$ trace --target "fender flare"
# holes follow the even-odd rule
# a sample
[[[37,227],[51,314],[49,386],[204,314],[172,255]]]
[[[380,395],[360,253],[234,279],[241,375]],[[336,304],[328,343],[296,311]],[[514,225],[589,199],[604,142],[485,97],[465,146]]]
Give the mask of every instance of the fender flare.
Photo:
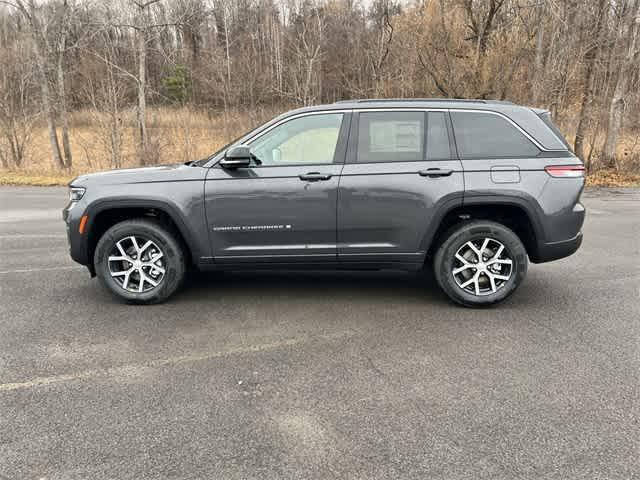
[[[191,229],[184,220],[183,216],[178,207],[167,201],[150,198],[139,197],[137,198],[126,197],[122,198],[112,198],[101,200],[97,200],[87,207],[86,212],[88,216],[87,229],[87,254],[89,254],[88,249],[88,245],[95,219],[103,212],[110,210],[133,208],[148,208],[161,211],[167,215],[174,223],[185,242],[191,253],[192,261],[197,261],[202,255],[202,253],[194,241],[193,233]]]
[[[467,207],[499,205],[518,207],[524,211],[533,229],[535,240],[532,245],[535,249],[533,253],[534,259],[538,254],[539,249],[545,238],[544,229],[539,219],[542,214],[541,209],[537,202],[532,198],[527,198],[521,195],[499,194],[501,195],[489,194],[465,194],[464,199],[461,203],[458,199],[451,199],[443,203],[437,214],[432,218],[431,227],[427,229],[420,245],[422,251],[428,251],[436,233],[439,229],[444,219],[453,211],[462,207]],[[535,210],[540,208],[540,212]]]

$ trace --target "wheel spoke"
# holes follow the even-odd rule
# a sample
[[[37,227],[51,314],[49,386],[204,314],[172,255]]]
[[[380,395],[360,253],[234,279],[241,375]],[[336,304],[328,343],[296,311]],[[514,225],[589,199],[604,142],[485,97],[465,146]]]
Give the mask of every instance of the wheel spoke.
[[[157,282],[150,277],[145,274],[146,273],[141,273],[141,275],[143,279],[143,281],[145,281],[149,283],[153,286],[156,287],[158,284],[158,282]]]
[[[474,245],[472,241],[468,241],[465,245],[469,247],[476,255],[478,258],[479,261],[480,259],[481,251]]]
[[[121,244],[121,241],[120,241],[116,243],[116,246],[120,253],[122,257],[128,257],[127,253],[126,253]]]
[[[487,247],[489,242],[489,238],[485,238],[479,252],[480,255],[482,255]],[[482,261],[482,257],[478,260]]]
[[[129,268],[131,269],[116,272],[112,272],[111,275],[112,277],[116,277],[123,276],[130,274],[133,270],[133,268]]]
[[[493,274],[487,273],[486,275],[489,279],[491,286],[491,291],[496,293],[497,289],[494,276]]]
[[[475,282],[477,278],[478,274],[477,273],[472,276],[472,277],[461,284],[460,285],[461,288],[464,288]]]
[[[480,295],[480,290],[479,279],[480,275],[478,272],[474,277],[474,281],[475,293],[476,295]]]
[[[468,260],[458,253],[456,253],[455,256],[459,261],[466,265],[470,265],[469,264]]]
[[[133,269],[131,269],[125,272],[125,277],[123,281],[123,287],[124,289],[128,289],[130,274],[132,273]]]
[[[138,255],[140,254],[140,249],[137,240],[135,236],[130,236],[129,238],[131,241]]]
[[[503,281],[509,280],[510,276],[511,275],[507,275],[493,274],[493,277],[496,279],[501,280],[505,280]]]
[[[501,244],[500,246],[492,258],[495,259],[499,259],[499,258],[503,251],[505,247]]]
[[[496,260],[491,260],[488,262],[487,263],[488,267],[490,265],[496,264],[511,265],[513,264],[513,261],[510,259],[494,259]]]
[[[109,256],[108,259],[109,262],[118,261],[125,261],[130,262],[130,258],[127,256]]]
[[[456,275],[463,271],[467,269],[472,268],[472,266],[471,264],[467,264],[453,270],[452,272],[455,276]]]
[[[139,254],[142,255],[145,250],[151,245],[154,243],[150,240],[149,239],[139,250]]]

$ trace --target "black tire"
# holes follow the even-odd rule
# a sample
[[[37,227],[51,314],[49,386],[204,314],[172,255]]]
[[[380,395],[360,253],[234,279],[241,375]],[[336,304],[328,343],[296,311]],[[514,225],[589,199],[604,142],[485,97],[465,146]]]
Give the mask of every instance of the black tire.
[[[184,250],[175,233],[165,226],[156,221],[144,219],[133,219],[118,223],[107,230],[98,241],[94,256],[94,264],[97,275],[101,283],[115,295],[129,303],[138,304],[152,304],[162,302],[171,296],[181,285],[185,277],[186,267]],[[165,271],[157,286],[146,285],[149,290],[138,293],[126,289],[111,275],[108,258],[115,251],[117,242],[131,236],[153,241],[162,253],[163,267]]]
[[[445,236],[436,253],[433,264],[434,274],[438,284],[451,300],[466,307],[478,307],[494,305],[504,300],[514,292],[525,278],[528,266],[528,259],[526,249],[517,235],[507,227],[497,222],[481,220],[477,220],[453,227]],[[504,246],[504,251],[512,261],[509,279],[503,282],[495,292],[477,295],[463,288],[457,283],[453,273],[456,263],[456,253],[469,241],[481,241],[486,238],[495,239]]]

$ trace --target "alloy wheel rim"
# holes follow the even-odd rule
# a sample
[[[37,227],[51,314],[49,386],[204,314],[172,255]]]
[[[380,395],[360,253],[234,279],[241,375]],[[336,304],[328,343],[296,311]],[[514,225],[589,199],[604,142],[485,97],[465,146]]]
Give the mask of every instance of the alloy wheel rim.
[[[462,245],[456,253],[451,272],[457,285],[467,293],[477,296],[484,296],[494,294],[504,287],[513,274],[513,260],[507,248],[499,240],[489,237],[471,240]]]
[[[164,254],[157,244],[151,240],[138,236],[131,235],[116,242],[111,251],[108,258],[109,273],[112,278],[120,287],[129,292],[138,293],[146,293],[158,287],[162,282],[166,273],[164,259]]]

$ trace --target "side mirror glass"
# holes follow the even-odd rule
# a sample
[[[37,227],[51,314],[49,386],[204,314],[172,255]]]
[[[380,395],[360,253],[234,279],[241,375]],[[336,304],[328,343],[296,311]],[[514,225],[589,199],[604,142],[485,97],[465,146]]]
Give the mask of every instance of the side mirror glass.
[[[228,149],[225,153],[224,158],[220,161],[220,165],[224,168],[232,169],[250,166],[253,156],[250,151],[250,147],[247,145],[238,145]]]

